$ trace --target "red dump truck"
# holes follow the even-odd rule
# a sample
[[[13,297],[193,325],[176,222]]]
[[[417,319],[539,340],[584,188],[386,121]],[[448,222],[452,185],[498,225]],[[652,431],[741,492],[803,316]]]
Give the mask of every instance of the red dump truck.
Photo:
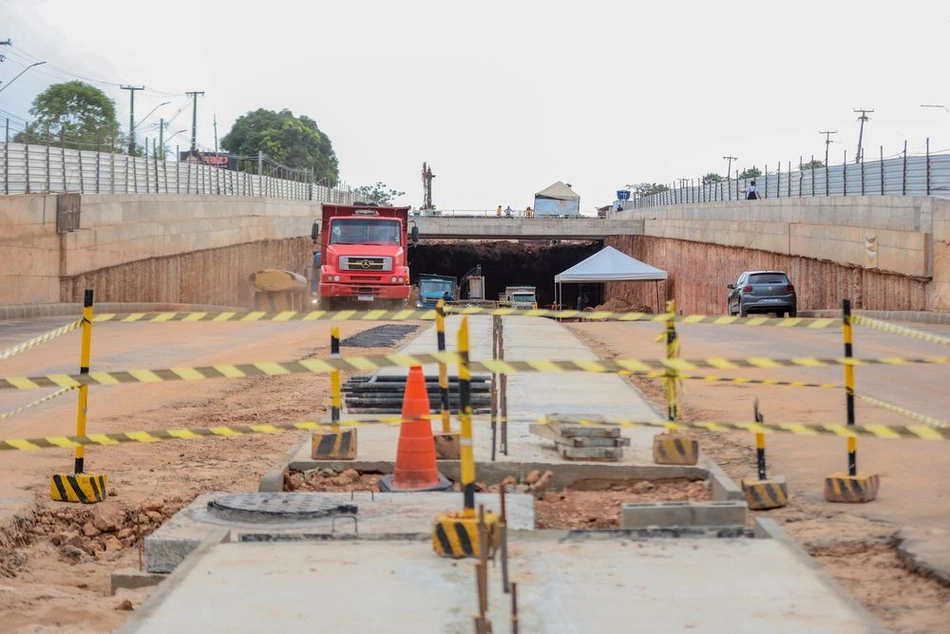
[[[321,310],[338,310],[344,308],[366,308],[399,309],[405,307],[410,294],[410,277],[408,263],[409,233],[407,229],[409,207],[394,207],[323,204],[322,219],[313,223],[311,235],[314,245],[319,244],[319,271],[315,266],[316,294],[314,300]],[[418,239],[418,230],[414,226],[411,235],[413,245]]]

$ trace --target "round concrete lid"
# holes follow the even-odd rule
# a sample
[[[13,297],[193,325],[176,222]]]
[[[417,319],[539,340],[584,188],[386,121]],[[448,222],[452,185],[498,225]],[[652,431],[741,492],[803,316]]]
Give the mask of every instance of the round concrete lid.
[[[289,492],[285,493],[269,492],[252,492],[231,494],[216,498],[208,503],[208,512],[219,518],[255,522],[292,521],[319,518],[334,515],[351,515],[357,513],[357,506],[350,504],[343,504],[315,493]]]

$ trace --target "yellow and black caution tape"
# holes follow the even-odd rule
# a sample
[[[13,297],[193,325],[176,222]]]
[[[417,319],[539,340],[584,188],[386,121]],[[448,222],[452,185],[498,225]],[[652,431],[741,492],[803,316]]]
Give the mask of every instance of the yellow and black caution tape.
[[[877,320],[859,315],[852,316],[852,323],[886,332],[905,336],[943,345],[950,345],[950,338],[940,336],[900,326],[883,321]]]
[[[121,314],[117,313],[103,313],[95,316],[93,322],[198,322],[205,321],[222,322],[229,321],[250,322],[273,321],[281,322],[294,321],[380,321],[435,320],[435,310],[406,310],[393,311],[383,310],[301,311],[266,312],[262,311],[240,312],[170,312]],[[445,314],[470,315],[478,314],[508,316],[542,317],[596,321],[639,321],[665,323],[672,315],[635,312],[586,311],[566,310],[469,307],[465,308],[455,306],[445,308]],[[685,315],[673,315],[675,321],[687,324],[700,324],[790,327],[817,329],[841,327],[841,320],[829,318],[785,318]]]
[[[921,414],[912,411],[890,403],[865,395],[856,393],[855,396],[864,401],[902,415],[913,420],[916,420],[935,428],[950,430],[950,423]]]
[[[0,414],[0,420],[12,417],[19,413],[48,401],[52,400],[77,388],[71,387],[67,387],[58,390],[33,402],[15,409],[6,413]]]
[[[725,377],[694,375],[686,375],[677,373],[673,375],[676,379],[697,380],[712,382],[727,382],[731,383],[756,385],[824,388],[842,389],[844,385],[833,383],[815,383],[799,381],[785,381],[762,379],[754,379],[738,377]],[[617,374],[628,376],[636,376],[648,378],[667,378],[670,376],[669,371],[662,372],[658,371],[652,372],[620,372]]]
[[[338,425],[312,422],[303,422],[221,426],[183,429],[155,430],[38,438],[0,440],[0,451],[45,449],[50,448],[72,448],[77,446],[96,445],[106,446],[127,443],[150,443],[168,440],[184,440],[217,437],[229,437],[253,434],[272,434],[290,431],[322,431],[368,425],[398,425],[402,421],[394,417],[369,420],[341,420]],[[725,422],[701,421],[689,423],[658,420],[650,421],[584,419],[580,417],[572,420],[572,424],[596,427],[655,427],[675,431],[695,429],[724,433],[728,432],[779,433],[803,436],[831,435],[843,437],[868,436],[886,439],[915,439],[933,441],[950,440],[950,429],[933,429],[925,425],[890,426],[881,424],[847,426],[838,424],[816,425],[801,423],[788,423],[768,424],[753,422]],[[536,421],[543,424],[564,423],[564,418],[544,419]]]
[[[23,352],[78,328],[82,325],[82,320],[78,320],[54,330],[33,338],[26,342],[17,345],[0,353],[0,360],[7,359]]]
[[[109,385],[231,378],[247,378],[296,374],[321,374],[339,370],[373,371],[387,367],[406,367],[436,363],[458,364],[460,356],[452,351],[418,355],[398,354],[373,356],[240,364],[222,364],[213,366],[131,370],[111,372],[90,372],[86,374],[57,374],[38,376],[0,378],[0,389],[39,389],[49,387],[77,387],[81,385]],[[697,360],[675,359],[643,360],[638,359],[594,360],[527,360],[517,361],[495,360],[473,361],[468,364],[472,370],[499,374],[534,373],[557,373],[577,371],[595,373],[645,372],[666,369],[678,372],[682,370],[797,367],[812,368],[834,366],[937,364],[950,364],[950,357],[896,358],[865,359],[840,357],[827,359],[809,358],[778,359],[760,358],[738,359],[710,358]]]

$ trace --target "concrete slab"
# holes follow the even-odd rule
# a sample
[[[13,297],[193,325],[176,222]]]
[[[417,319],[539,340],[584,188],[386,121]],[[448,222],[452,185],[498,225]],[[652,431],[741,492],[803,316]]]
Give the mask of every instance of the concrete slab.
[[[262,494],[268,496],[299,497],[357,506],[357,512],[351,516],[342,515],[303,520],[262,518],[258,521],[242,521],[223,518],[208,509],[208,503],[229,494],[221,492],[202,494],[146,538],[145,545],[146,570],[151,573],[167,573],[173,570],[210,534],[217,529],[230,529],[237,539],[243,534],[266,535],[288,535],[292,534],[331,535],[342,538],[401,535],[431,536],[433,523],[437,515],[450,511],[461,510],[463,501],[461,493],[322,493]],[[508,494],[505,501],[510,530],[535,530],[533,496],[525,494]],[[476,504],[484,504],[486,511],[500,512],[499,494],[477,493]]]
[[[510,577],[518,586],[520,631],[533,633],[628,632],[633,628],[650,632],[857,632],[880,631],[864,612],[823,581],[781,541],[765,539],[631,539],[624,536],[593,541],[543,540],[539,531],[531,541],[510,541]],[[237,633],[318,628],[323,631],[470,632],[476,605],[474,562],[455,562],[434,556],[428,543],[409,541],[350,541],[346,542],[224,543],[212,545],[180,575],[164,583],[165,591],[147,602],[119,633],[204,632],[212,629]],[[489,616],[496,634],[510,633],[509,597],[501,593],[500,566],[489,566]]]

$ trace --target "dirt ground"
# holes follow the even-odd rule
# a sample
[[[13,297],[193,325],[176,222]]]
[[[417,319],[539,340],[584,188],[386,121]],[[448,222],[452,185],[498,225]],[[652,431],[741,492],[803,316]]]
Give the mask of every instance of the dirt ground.
[[[821,467],[813,468],[827,452],[822,439],[769,436],[769,472],[785,474],[789,479],[790,504],[782,509],[758,512],[779,522],[785,531],[802,544],[845,588],[891,631],[905,633],[950,631],[950,587],[910,571],[900,560],[894,547],[895,534],[903,523],[891,520],[906,512],[908,520],[947,522],[944,511],[931,518],[926,496],[905,500],[888,499],[889,509],[876,513],[872,505],[833,505],[821,499]],[[798,389],[700,381],[689,381],[681,391],[681,421],[752,420],[750,407],[747,415],[736,415],[736,407],[749,408],[753,395],[766,394],[767,412],[776,414],[772,420],[820,423],[829,422],[826,404]],[[661,345],[654,340],[659,328],[627,328],[617,323],[570,323],[569,329],[603,358],[662,358]],[[883,479],[882,487],[894,487],[896,477],[905,478],[923,490],[937,486],[926,468],[910,474],[907,461],[917,455],[922,465],[932,460],[945,465],[945,448],[939,443],[881,441],[883,448],[865,448],[866,461],[873,460]],[[689,434],[701,440],[701,449],[717,461],[734,481],[755,475],[756,468],[753,434],[721,434],[699,431]],[[704,345],[698,338],[681,333],[681,343],[689,349],[683,357],[693,359],[714,356],[746,356]],[[665,392],[660,380],[630,376],[630,380],[665,412]],[[878,412],[865,412],[864,420],[882,420]],[[930,500],[938,499],[942,491],[931,490]],[[763,377],[801,381],[801,377]],[[908,423],[899,417],[886,419]],[[757,512],[751,511],[750,525]]]

